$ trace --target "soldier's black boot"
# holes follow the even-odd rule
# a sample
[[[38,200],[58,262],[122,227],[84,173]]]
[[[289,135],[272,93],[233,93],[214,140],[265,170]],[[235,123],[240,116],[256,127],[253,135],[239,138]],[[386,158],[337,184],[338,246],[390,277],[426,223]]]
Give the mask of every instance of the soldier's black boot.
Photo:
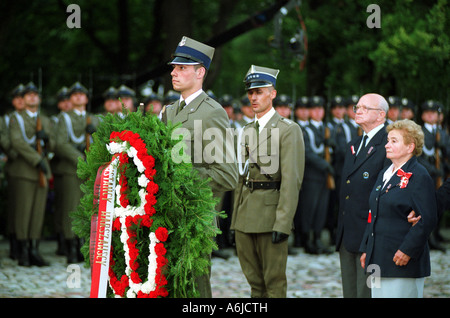
[[[84,257],[82,253],[81,252],[81,248],[84,244],[85,240],[82,238],[78,238],[77,241],[77,258],[78,262],[84,262]]]
[[[78,263],[77,243],[77,239],[70,239],[66,240],[66,244],[67,262],[69,264]]]
[[[63,235],[61,233],[57,233],[57,246],[56,255],[63,256],[67,255],[66,254],[66,246]]]
[[[30,242],[29,254],[30,264],[33,265],[41,267],[44,266],[49,266],[49,263],[45,261],[42,257],[39,252],[39,240],[33,239]]]
[[[16,236],[14,233],[9,235],[9,239],[10,247],[9,252],[9,257],[14,260],[17,260],[19,256],[19,244],[17,240]]]
[[[26,240],[18,240],[18,246],[19,250],[18,257],[18,265],[21,266],[30,266],[29,251],[28,245],[28,241]]]

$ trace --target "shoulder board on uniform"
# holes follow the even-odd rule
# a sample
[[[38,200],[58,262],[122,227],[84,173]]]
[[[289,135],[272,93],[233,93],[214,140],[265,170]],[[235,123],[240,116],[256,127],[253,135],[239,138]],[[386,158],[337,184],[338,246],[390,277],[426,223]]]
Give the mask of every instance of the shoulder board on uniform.
[[[222,108],[222,106],[216,101],[212,98],[208,96],[209,97],[204,98],[203,102],[205,102],[209,105],[214,108]]]
[[[289,119],[282,117],[280,120],[280,121],[285,123],[289,125],[292,124],[294,124],[292,123],[294,122]]]

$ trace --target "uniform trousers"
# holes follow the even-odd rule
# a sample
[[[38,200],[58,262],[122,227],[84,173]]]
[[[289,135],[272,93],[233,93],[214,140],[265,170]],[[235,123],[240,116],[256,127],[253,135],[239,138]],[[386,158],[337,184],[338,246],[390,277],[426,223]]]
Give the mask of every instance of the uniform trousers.
[[[367,284],[367,280],[368,276],[365,272],[361,265],[360,261],[361,253],[354,253],[347,251],[342,243],[339,249],[343,294],[344,298],[371,298],[371,291]]]
[[[308,235],[312,230],[314,235],[318,238],[320,238],[321,233],[326,223],[326,219],[328,208],[329,195],[330,191],[326,186],[326,178],[322,181],[311,180],[306,185],[304,181],[299,197],[300,219],[301,233]]]
[[[8,235],[15,234],[16,231],[15,226],[15,215],[16,217],[15,208],[15,198],[19,192],[16,188],[17,186],[15,180],[17,180],[17,178],[12,177],[8,175],[7,174],[8,193],[7,191],[8,197],[8,202],[7,229],[7,233]]]
[[[47,197],[48,187],[40,187],[38,181],[27,180],[27,179],[16,178],[14,181],[14,185],[15,189],[20,189],[16,196],[14,212],[15,210],[15,225],[16,235],[18,240],[25,240],[29,239],[36,240],[41,238],[43,224]]]
[[[280,298],[285,298],[287,294],[287,287],[286,270],[288,250],[288,239],[278,244],[272,244],[272,233],[246,233],[236,230],[235,235],[236,247],[237,253],[242,270],[247,280],[251,287],[251,297],[257,298],[261,297]]]
[[[61,174],[53,174],[54,181],[54,191],[55,195],[54,204],[54,208],[55,212],[54,217],[54,222],[55,232],[58,234],[62,234],[63,230],[62,229],[63,227],[62,222],[63,200],[63,179]]]
[[[372,298],[423,298],[424,281],[425,279],[424,277],[420,278],[400,278],[380,277],[378,287],[376,283],[376,278],[372,277],[372,286],[371,290],[372,294]]]
[[[61,220],[63,235],[65,239],[71,239],[75,238],[72,228],[72,224],[70,214],[77,209],[78,204],[79,205],[82,194],[81,188],[82,182],[76,175],[68,174],[62,174],[62,182],[63,186],[61,200],[62,198],[62,209]]]

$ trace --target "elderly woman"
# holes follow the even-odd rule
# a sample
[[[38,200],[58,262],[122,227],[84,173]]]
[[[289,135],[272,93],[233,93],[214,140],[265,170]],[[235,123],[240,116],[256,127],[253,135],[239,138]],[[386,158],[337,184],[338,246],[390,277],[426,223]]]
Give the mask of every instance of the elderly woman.
[[[424,278],[430,275],[430,258],[427,240],[437,221],[435,190],[434,183],[425,168],[417,162],[416,156],[421,154],[424,141],[424,136],[420,126],[410,120],[405,119],[392,123],[387,127],[388,135],[388,142],[386,146],[386,157],[393,162],[387,169],[381,171],[370,196],[369,205],[368,224],[360,247],[361,257],[361,265],[371,275],[372,281],[371,291],[374,298],[385,297],[423,297]],[[412,210],[421,217],[413,227],[406,218]]]

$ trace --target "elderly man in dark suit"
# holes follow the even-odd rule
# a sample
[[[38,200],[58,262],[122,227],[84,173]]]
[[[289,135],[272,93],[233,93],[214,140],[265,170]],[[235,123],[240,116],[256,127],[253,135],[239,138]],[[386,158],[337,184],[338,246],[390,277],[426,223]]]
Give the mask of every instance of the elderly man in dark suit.
[[[344,297],[370,297],[371,293],[366,284],[366,276],[360,266],[360,255],[359,249],[367,221],[369,196],[379,173],[389,162],[386,158],[385,146],[387,139],[387,134],[385,128],[386,115],[389,107],[387,101],[379,94],[366,94],[360,98],[354,108],[356,114],[355,121],[363,129],[364,134],[353,139],[347,146],[343,170],[339,201],[340,203],[336,241],[336,247],[340,254],[340,258],[343,292]]]

